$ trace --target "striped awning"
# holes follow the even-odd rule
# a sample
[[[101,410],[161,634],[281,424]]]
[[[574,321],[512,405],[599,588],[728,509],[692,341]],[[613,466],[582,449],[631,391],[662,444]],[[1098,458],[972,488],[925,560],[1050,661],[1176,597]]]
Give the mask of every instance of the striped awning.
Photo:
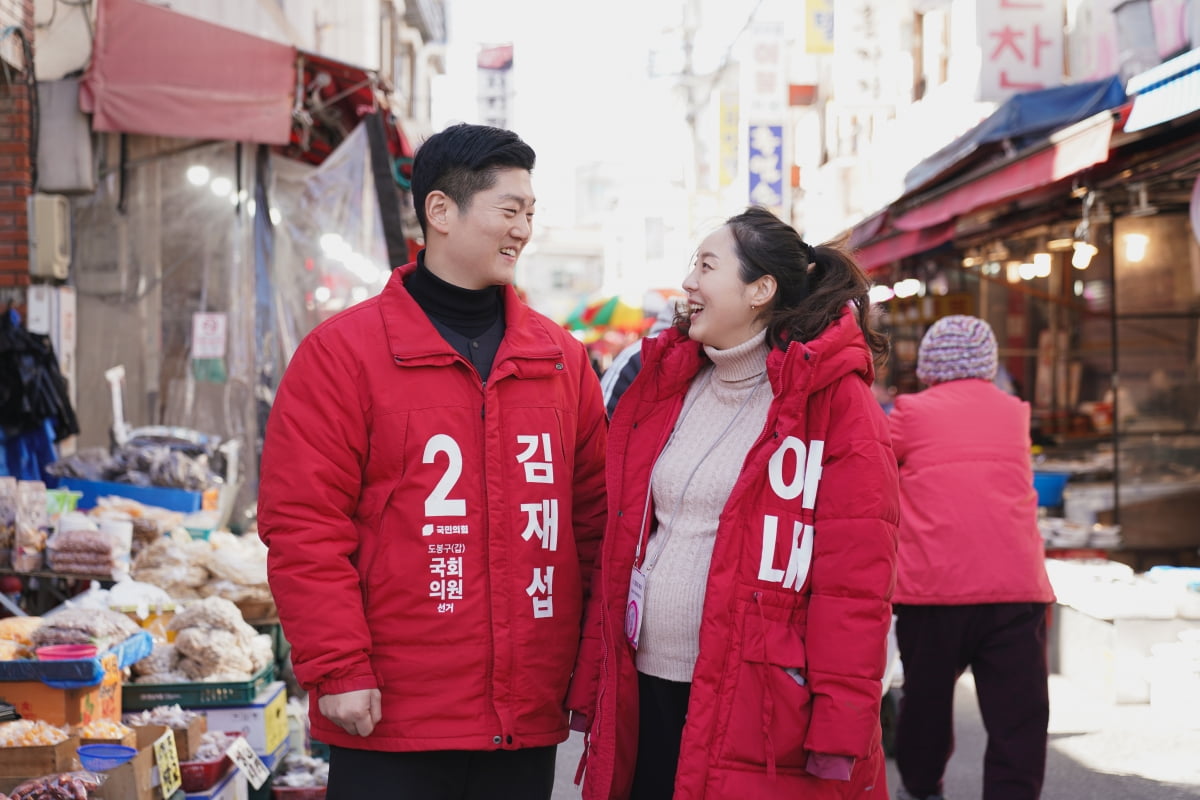
[[[1200,48],[1196,48],[1129,79],[1126,89],[1127,93],[1134,96],[1132,109],[1124,127],[1125,133],[1142,130],[1185,115],[1200,109]]]

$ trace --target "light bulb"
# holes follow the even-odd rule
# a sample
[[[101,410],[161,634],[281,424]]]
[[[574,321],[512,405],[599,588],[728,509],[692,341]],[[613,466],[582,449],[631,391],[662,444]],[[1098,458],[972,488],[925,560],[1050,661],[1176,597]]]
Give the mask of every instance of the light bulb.
[[[1087,242],[1078,241],[1073,244],[1074,250],[1071,261],[1073,267],[1080,270],[1087,269],[1092,259],[1098,251],[1097,247]]]
[[[1125,256],[1128,261],[1134,263],[1138,263],[1144,260],[1149,242],[1149,236],[1142,234],[1133,233],[1124,235],[1125,251]]]

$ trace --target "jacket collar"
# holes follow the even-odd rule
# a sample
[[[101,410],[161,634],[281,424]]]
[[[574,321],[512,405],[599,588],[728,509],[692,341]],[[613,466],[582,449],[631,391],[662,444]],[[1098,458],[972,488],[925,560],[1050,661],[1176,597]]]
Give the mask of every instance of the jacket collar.
[[[416,261],[394,269],[379,298],[379,307],[390,350],[396,361],[433,360],[439,362],[448,362],[461,357],[441,335],[405,287],[404,280],[416,270]],[[502,344],[497,356],[497,364],[503,358],[563,358],[563,349],[548,328],[546,318],[534,313],[519,297],[515,289],[510,285],[503,288],[506,325]]]

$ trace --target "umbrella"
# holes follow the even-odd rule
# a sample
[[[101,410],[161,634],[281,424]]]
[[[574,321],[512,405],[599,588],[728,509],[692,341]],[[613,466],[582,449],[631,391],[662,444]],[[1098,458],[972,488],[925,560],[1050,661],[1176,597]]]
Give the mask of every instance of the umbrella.
[[[649,322],[643,309],[625,302],[618,294],[595,301],[582,303],[568,316],[565,325],[568,329],[575,330],[598,328],[628,332],[643,332]]]

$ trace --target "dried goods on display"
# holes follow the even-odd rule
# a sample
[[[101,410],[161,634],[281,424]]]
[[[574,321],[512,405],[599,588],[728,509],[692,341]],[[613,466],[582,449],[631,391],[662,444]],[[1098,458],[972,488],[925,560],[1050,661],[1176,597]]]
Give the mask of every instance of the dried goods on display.
[[[47,472],[57,476],[86,480],[122,483],[142,487],[174,488],[189,491],[202,491],[223,482],[220,476],[212,471],[207,454],[188,454],[162,444],[152,443],[137,444],[131,443],[112,451],[102,448],[87,448],[47,466]]]
[[[100,529],[83,515],[75,512],[70,515],[77,527],[64,528],[61,518],[58,531],[47,540],[46,546],[48,567],[55,571],[86,575],[122,576],[128,573],[130,544],[110,531]]]
[[[205,540],[193,539],[185,534],[175,534],[162,538],[144,547],[134,559],[131,572],[133,579],[159,586],[176,600],[187,600],[215,596],[229,600],[249,612],[243,615],[255,619],[275,616],[274,606],[266,575],[266,548],[256,537],[235,535],[225,531],[215,531]]]
[[[96,789],[102,784],[104,777],[95,773],[84,771],[78,771],[53,775],[28,781],[17,786],[8,796],[9,800],[88,800]],[[5,796],[0,792],[0,800]]]
[[[31,634],[42,624],[42,618],[37,616],[21,616],[0,619],[0,661],[31,658],[34,647]]]
[[[102,608],[87,608],[77,607],[64,609],[48,615],[30,637],[35,647],[59,644],[95,644],[99,650],[104,650],[140,632],[141,628],[124,614]]]
[[[10,559],[11,567],[18,572],[33,572],[42,568],[44,561],[44,550],[49,531],[49,518],[45,483],[34,480],[17,481],[17,499],[16,520]]]
[[[172,619],[168,629],[175,632],[174,644],[158,643],[150,656],[135,663],[132,669],[137,684],[203,682],[236,682],[247,681],[273,661],[274,656],[270,634],[260,634],[246,622],[237,606],[229,600],[215,596],[191,602]]]
[[[21,747],[50,746],[58,744],[69,738],[69,734],[65,730],[41,720],[32,720],[22,719],[8,722],[0,723],[0,747]]]
[[[0,476],[0,565],[9,565],[11,561],[11,551],[15,538],[17,519],[17,505],[18,501],[17,478],[10,476]]]
[[[309,788],[326,786],[328,782],[329,761],[297,753],[293,753],[285,757],[282,770],[272,781],[272,785],[295,788]]]
[[[123,715],[122,719],[123,723],[132,727],[144,727],[152,725],[162,726],[174,729],[185,729],[193,720],[203,717],[202,713],[184,708],[177,704],[159,706],[136,712],[130,712]]]

